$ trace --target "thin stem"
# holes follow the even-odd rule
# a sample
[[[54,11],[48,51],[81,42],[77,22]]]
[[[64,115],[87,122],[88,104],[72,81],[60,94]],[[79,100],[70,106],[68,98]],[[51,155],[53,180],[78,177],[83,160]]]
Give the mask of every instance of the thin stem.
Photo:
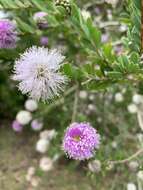
[[[44,110],[40,112],[40,115],[44,115],[48,113],[53,109],[58,106],[64,103],[64,101],[65,97],[69,95],[77,89],[77,85],[74,85],[74,86],[70,88],[65,92],[64,97],[63,97],[52,103]],[[39,114],[38,115],[39,117]]]
[[[129,157],[125,159],[121,160],[113,161],[109,161],[109,163],[114,164],[123,164],[128,162],[137,157],[141,154],[143,153],[143,148],[140,149],[135,153]]]
[[[119,22],[115,21],[112,21],[108,22],[104,22],[100,23],[99,28],[102,28],[114,26],[119,26],[121,24]]]
[[[72,119],[71,121],[72,123],[76,120],[77,110],[78,106],[78,102],[79,96],[78,89],[77,87],[75,94],[74,102],[73,109]]]
[[[81,83],[81,85],[85,85],[92,81],[93,80],[95,80],[93,78],[89,78],[89,79]]]

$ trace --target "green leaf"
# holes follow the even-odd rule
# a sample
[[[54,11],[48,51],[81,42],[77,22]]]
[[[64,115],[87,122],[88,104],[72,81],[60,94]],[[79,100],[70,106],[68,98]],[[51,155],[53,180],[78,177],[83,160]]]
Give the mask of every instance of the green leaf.
[[[109,80],[103,81],[92,80],[94,81],[90,81],[87,85],[86,83],[86,88],[89,90],[96,90],[94,91],[99,90],[104,90],[112,84],[113,83]]]
[[[0,2],[5,8],[9,7],[7,8],[12,8],[13,9],[17,8],[16,4],[12,2],[14,1],[10,0],[1,0]]]
[[[43,11],[47,11],[45,3],[41,1],[37,0],[31,0],[31,1],[39,10]]]
[[[130,55],[130,59],[133,63],[138,64],[140,60],[139,54],[135,52],[132,52]]]
[[[112,45],[110,44],[104,44],[102,48],[103,48],[104,55],[107,60],[111,63],[114,62],[115,58],[116,58],[114,53],[113,50]]]
[[[15,18],[15,19],[18,25],[22,32],[27,32],[33,34],[35,33],[35,29],[34,28],[29,25],[31,24],[28,24],[21,20],[20,18],[16,17]]]
[[[72,67],[71,64],[67,64],[69,63],[65,64],[64,63],[63,67],[62,67],[64,72],[67,76],[72,77],[73,75]]]
[[[94,43],[97,48],[99,48],[101,44],[101,33],[93,24],[92,20],[90,18],[88,19],[87,20],[87,25],[89,33],[89,35],[88,33],[90,41]]]
[[[123,74],[121,72],[115,71],[110,71],[108,72],[107,72],[106,76],[108,76],[110,78],[115,79],[119,79],[123,78]]]

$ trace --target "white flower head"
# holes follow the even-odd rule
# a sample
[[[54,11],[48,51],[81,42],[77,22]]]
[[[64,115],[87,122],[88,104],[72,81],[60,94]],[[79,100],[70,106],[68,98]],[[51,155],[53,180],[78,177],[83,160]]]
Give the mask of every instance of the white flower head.
[[[127,25],[123,24],[122,24],[119,29],[122,33],[123,32],[127,31],[128,27],[127,29]]]
[[[114,140],[111,144],[112,148],[116,149],[118,146],[117,142],[115,141]]]
[[[92,93],[89,97],[90,102],[91,101],[94,101],[95,99],[95,95],[93,94]]]
[[[4,19],[8,17],[10,15],[2,10],[0,10],[0,19]]]
[[[28,101],[27,99],[25,103],[25,107],[28,111],[32,112],[37,110],[38,109],[38,105],[36,101],[32,99],[28,99]]]
[[[32,116],[30,112],[25,110],[22,110],[18,112],[16,116],[16,120],[22,125],[26,125],[29,124],[30,120],[31,122]]]
[[[88,167],[91,172],[98,173],[101,171],[101,162],[98,160],[92,160],[94,161],[90,161],[88,164]]]
[[[143,103],[143,96],[139,94],[134,94],[132,98],[133,103],[134,103],[138,105],[141,103]]]
[[[136,161],[133,161],[129,162],[128,166],[131,171],[136,172],[139,167],[139,163]]]
[[[92,112],[96,111],[96,108],[94,104],[89,104],[88,106],[88,110]]]
[[[86,99],[88,95],[87,91],[83,90],[82,89],[79,93],[80,100],[81,99]]]
[[[34,46],[30,48],[22,55],[21,55],[20,59],[16,61],[14,68],[14,72],[15,74],[13,78],[15,80],[19,81],[19,88],[22,92],[24,94],[29,94],[30,97],[37,100],[41,100],[45,101],[49,99],[51,99],[55,96],[59,96],[61,90],[62,91],[63,91],[63,87],[67,80],[67,78],[61,74],[60,69],[63,61],[65,57],[60,54],[56,49],[48,50],[47,48]]]
[[[53,160],[51,158],[47,157],[44,157],[40,159],[40,161],[39,166],[41,170],[45,171],[49,171],[53,169]]]
[[[129,112],[130,113],[135,114],[133,113],[137,113],[137,106],[134,104],[129,104],[127,108]]]
[[[119,92],[115,94],[115,101],[118,102],[122,102],[124,99],[123,95],[121,95],[123,94]]]
[[[36,145],[36,151],[40,153],[46,153],[49,147],[49,141],[45,139],[39,139]]]
[[[143,170],[139,170],[141,171],[138,171],[137,176],[138,179],[142,181],[143,181]]]
[[[127,186],[127,190],[137,190],[136,185],[133,183],[128,183]]]

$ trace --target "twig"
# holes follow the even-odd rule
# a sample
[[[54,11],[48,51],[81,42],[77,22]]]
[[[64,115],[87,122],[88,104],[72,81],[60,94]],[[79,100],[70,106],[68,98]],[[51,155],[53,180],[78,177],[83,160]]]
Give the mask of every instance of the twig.
[[[102,28],[114,26],[120,26],[120,23],[116,21],[109,21],[111,22],[107,21],[109,22],[104,22],[100,23],[99,27]]]
[[[125,159],[121,160],[113,161],[109,161],[110,164],[123,164],[128,162],[137,157],[141,154],[143,153],[143,148],[141,149],[140,149],[135,153],[129,157]]]
[[[77,87],[75,94],[74,103],[73,108],[73,112],[71,122],[73,123],[76,119],[77,112],[78,104],[78,98],[79,98],[78,94],[79,96],[78,89]]]
[[[93,80],[95,80],[93,78],[89,78],[89,79],[81,83],[81,85],[85,85],[92,81]]]

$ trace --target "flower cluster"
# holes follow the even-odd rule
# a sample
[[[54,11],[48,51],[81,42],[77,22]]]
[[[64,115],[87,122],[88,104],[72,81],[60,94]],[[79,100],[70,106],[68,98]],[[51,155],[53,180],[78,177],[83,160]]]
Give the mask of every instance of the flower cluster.
[[[58,134],[57,133],[54,129],[50,130],[45,130],[40,133],[40,137],[36,144],[36,151],[40,153],[46,153],[48,150],[50,143],[53,138],[56,138],[54,137]]]
[[[17,113],[16,118],[13,122],[12,125],[13,130],[16,132],[20,132],[22,131],[24,126],[29,124],[31,121],[31,128],[35,131],[40,131],[43,127],[43,123],[41,119],[33,119],[32,112],[34,112],[38,109],[38,105],[36,101],[32,99],[29,99],[25,101],[25,110],[21,110]]]

